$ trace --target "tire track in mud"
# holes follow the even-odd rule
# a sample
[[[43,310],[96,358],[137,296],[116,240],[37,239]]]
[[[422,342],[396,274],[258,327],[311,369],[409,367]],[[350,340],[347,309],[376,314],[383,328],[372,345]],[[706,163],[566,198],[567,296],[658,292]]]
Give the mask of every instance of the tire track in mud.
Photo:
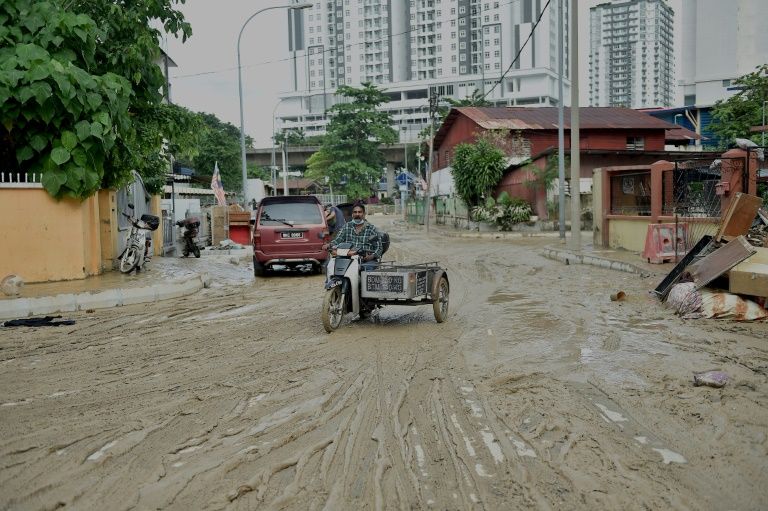
[[[13,340],[1,338],[3,405],[0,425],[7,434],[0,444],[0,508],[56,507],[58,503],[85,509],[427,509],[505,509],[712,508],[760,501],[761,492],[753,489],[754,501],[741,498],[708,473],[704,458],[684,436],[691,431],[699,443],[716,434],[729,445],[754,445],[733,434],[747,430],[757,441],[766,403],[758,386],[745,397],[741,386],[725,390],[714,433],[681,415],[670,420],[646,406],[652,373],[644,369],[674,356],[668,329],[656,329],[659,314],[647,313],[633,300],[621,305],[600,301],[618,284],[634,297],[642,287],[603,281],[609,273],[583,268],[563,279],[562,267],[529,252],[536,239],[521,244],[439,239],[405,232],[387,255],[407,262],[440,259],[450,274],[451,300],[448,322],[435,324],[430,307],[386,307],[375,321],[349,321],[331,335],[324,334],[320,320],[322,276],[272,277],[241,287],[209,289],[181,300],[75,315],[78,324],[63,333],[18,330]],[[693,410],[705,417],[706,390],[695,395],[680,382],[666,379],[662,406],[672,416],[695,398],[702,404]],[[755,412],[754,425],[734,422],[728,407],[747,399]],[[645,383],[607,378],[628,365]],[[760,464],[741,447],[736,459],[759,475]],[[689,463],[675,462],[676,453]]]

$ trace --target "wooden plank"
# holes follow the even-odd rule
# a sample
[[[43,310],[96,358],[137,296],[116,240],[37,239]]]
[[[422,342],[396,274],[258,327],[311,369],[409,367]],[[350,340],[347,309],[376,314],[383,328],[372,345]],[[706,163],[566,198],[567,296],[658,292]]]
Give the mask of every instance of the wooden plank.
[[[713,251],[691,267],[691,274],[694,282],[697,288],[704,287],[713,280],[726,272],[742,261],[746,259],[756,252],[756,248],[749,244],[743,236],[739,236],[732,241]]]
[[[720,242],[724,237],[729,238],[747,234],[762,204],[762,199],[759,197],[742,193],[736,193],[728,208],[722,224],[715,238],[715,242]]]

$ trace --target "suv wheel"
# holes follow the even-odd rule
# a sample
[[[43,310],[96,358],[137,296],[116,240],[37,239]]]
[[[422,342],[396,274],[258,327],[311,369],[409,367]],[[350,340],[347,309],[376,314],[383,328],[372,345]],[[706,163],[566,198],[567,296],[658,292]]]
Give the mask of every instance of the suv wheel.
[[[257,277],[263,277],[265,274],[265,267],[257,260],[255,256],[253,256],[253,260],[254,276]]]

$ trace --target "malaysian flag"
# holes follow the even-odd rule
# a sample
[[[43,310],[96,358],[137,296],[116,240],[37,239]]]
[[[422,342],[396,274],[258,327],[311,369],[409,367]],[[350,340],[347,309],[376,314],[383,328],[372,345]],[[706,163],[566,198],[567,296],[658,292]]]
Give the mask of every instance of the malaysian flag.
[[[217,204],[220,206],[226,206],[226,201],[224,189],[222,184],[218,166],[218,164],[216,161],[215,166],[214,173],[211,180],[211,187],[217,200]]]

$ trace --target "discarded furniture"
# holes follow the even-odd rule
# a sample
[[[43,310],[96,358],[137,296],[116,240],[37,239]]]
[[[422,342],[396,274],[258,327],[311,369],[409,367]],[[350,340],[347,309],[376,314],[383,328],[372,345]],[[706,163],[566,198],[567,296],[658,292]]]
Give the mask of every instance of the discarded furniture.
[[[733,293],[763,297],[768,297],[768,248],[755,248],[756,252],[742,262],[734,266],[729,272],[729,291]]]
[[[664,300],[673,286],[679,279],[686,267],[690,265],[699,255],[704,253],[712,240],[712,236],[704,235],[697,243],[677,264],[673,269],[653,291],[660,299]]]
[[[743,236],[738,237],[715,250],[696,263],[690,266],[690,270],[693,281],[698,289],[702,288],[712,281],[752,255],[757,251],[756,247],[749,244]]]
[[[746,235],[749,231],[752,224],[762,204],[762,198],[744,193],[736,193],[727,210],[720,228],[715,238],[715,242],[720,242],[724,239],[729,240],[737,236]]]

